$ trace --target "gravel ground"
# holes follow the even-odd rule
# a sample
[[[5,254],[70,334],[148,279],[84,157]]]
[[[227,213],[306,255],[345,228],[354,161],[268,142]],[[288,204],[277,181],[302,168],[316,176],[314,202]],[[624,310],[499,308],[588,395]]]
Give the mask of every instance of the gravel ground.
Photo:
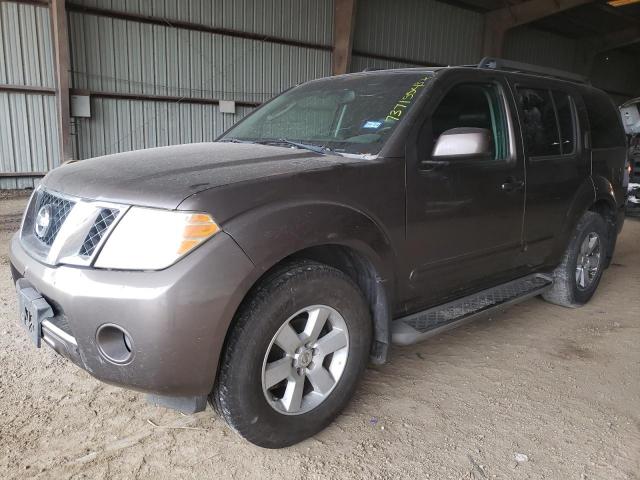
[[[393,348],[390,364],[369,368],[354,400],[334,424],[316,437],[288,449],[269,452],[242,441],[211,410],[190,416],[146,405],[142,395],[102,384],[46,348],[35,350],[15,322],[17,306],[9,271],[7,251],[10,234],[18,228],[25,197],[0,194],[0,478],[209,478],[402,479],[640,479],[640,294],[640,221],[627,220],[612,266],[606,273],[595,297],[587,307],[570,311],[535,299],[515,307],[497,318],[478,322],[413,347]]]

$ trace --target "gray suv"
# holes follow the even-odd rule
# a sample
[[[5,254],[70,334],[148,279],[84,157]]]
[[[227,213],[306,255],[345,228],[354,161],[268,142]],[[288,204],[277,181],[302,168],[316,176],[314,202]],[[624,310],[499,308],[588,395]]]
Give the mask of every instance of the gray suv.
[[[618,112],[606,95],[575,78],[489,58],[476,67],[374,71],[315,80],[289,90],[253,112],[213,143],[173,146],[118,154],[64,165],[50,172],[33,194],[11,246],[11,265],[20,303],[20,321],[37,347],[44,343],[102,381],[145,392],[154,403],[193,413],[204,409],[208,399],[233,428],[256,445],[275,448],[299,442],[326,427],[347,404],[368,362],[385,363],[391,343],[407,345],[536,295],[563,306],[576,307],[589,301],[610,261],[624,219],[627,145]]]

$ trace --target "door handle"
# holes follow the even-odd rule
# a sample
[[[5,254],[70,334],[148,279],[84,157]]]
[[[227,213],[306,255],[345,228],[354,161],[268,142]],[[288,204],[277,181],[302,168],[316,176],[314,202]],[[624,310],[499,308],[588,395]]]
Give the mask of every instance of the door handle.
[[[450,165],[450,162],[445,160],[422,160],[420,163],[420,168],[423,170],[433,170],[448,166]]]
[[[501,189],[506,192],[510,192],[519,191],[523,189],[524,185],[524,181],[520,180],[511,179],[507,179],[509,180],[501,185]]]

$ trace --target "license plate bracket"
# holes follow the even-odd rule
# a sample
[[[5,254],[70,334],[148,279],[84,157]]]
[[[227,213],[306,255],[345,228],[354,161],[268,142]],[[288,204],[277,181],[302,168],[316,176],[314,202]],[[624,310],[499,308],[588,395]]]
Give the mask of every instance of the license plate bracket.
[[[42,323],[45,319],[54,317],[52,308],[40,293],[21,279],[16,284],[16,288],[18,296],[19,312],[19,321],[21,325],[27,332],[31,340],[37,348],[40,348],[42,335]]]

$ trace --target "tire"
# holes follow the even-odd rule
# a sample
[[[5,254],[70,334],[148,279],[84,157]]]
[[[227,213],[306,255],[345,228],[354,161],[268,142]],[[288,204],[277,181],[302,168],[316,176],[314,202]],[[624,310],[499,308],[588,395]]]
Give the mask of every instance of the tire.
[[[584,214],[578,223],[574,231],[568,247],[563,256],[561,264],[554,270],[553,275],[554,284],[550,290],[543,294],[543,298],[547,301],[564,307],[575,308],[583,305],[589,301],[597,288],[606,265],[609,248],[609,239],[607,226],[605,221],[599,214],[589,211]],[[584,257],[581,249],[586,243],[591,244],[594,235],[598,236],[599,252],[597,262],[592,255],[588,268],[581,271],[586,277],[582,279],[578,278],[578,266]],[[592,279],[588,272],[595,268]]]
[[[303,260],[289,263],[269,274],[250,295],[241,308],[227,340],[226,347],[221,359],[217,382],[210,396],[211,403],[233,429],[250,442],[265,448],[280,448],[292,445],[312,436],[330,424],[349,402],[366,367],[372,340],[372,324],[368,307],[361,292],[352,280],[339,270],[317,262]],[[319,318],[320,314],[329,315],[312,348],[292,356],[284,350],[291,349],[285,330],[290,326],[300,340],[314,337],[307,334],[312,316]],[[276,377],[268,377],[267,372],[280,361],[289,374],[270,390],[266,389]],[[325,356],[322,350],[330,338],[339,338],[343,347]],[[304,393],[298,410],[295,393],[287,396],[288,389],[294,392],[305,374]],[[329,377],[321,375],[323,382],[312,383],[312,371],[314,382],[321,369],[332,372]],[[329,390],[327,377],[335,382]],[[345,328],[347,343],[343,345]],[[308,348],[303,345],[294,352]]]

